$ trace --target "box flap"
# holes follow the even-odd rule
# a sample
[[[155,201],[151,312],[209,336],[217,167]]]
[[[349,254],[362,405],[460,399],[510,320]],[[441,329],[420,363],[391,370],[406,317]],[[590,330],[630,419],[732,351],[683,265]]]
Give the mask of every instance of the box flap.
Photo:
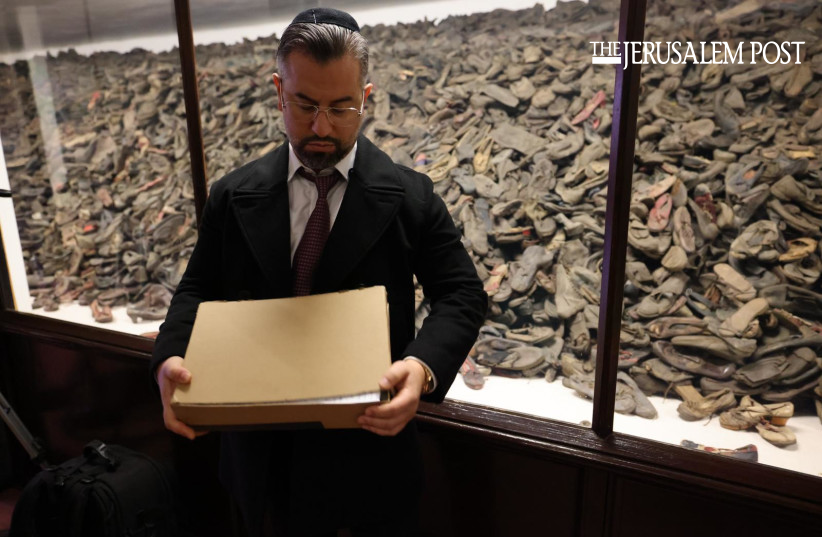
[[[325,398],[379,391],[378,380],[391,363],[386,290],[383,286],[311,296],[266,300],[229,302],[205,302],[200,305],[186,354],[185,365],[192,375],[192,384],[178,387],[174,395],[174,405],[248,404]]]

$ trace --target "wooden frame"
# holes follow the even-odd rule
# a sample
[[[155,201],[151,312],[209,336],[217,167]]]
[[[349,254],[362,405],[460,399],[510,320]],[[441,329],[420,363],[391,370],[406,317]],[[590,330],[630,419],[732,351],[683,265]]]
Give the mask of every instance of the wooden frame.
[[[205,162],[199,102],[199,89],[196,76],[196,63],[189,0],[175,0],[175,13],[178,36],[184,94],[192,177],[194,185],[195,211],[198,227],[201,222],[202,214],[207,196]]]
[[[611,223],[605,227],[602,287],[598,334],[595,378],[594,409],[592,428],[601,438],[612,434],[616,389],[617,361],[619,352],[627,244],[628,220],[630,205],[641,65],[629,64],[625,70],[616,67],[616,73],[606,215],[606,221]],[[621,0],[618,36],[620,42],[643,41],[646,6],[646,0]]]

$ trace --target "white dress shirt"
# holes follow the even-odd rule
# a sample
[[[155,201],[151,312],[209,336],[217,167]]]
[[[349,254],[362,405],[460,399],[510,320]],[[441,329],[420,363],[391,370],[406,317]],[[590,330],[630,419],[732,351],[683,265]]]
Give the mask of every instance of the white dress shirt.
[[[287,180],[289,201],[291,261],[295,253],[317,201],[318,191],[313,182],[297,173],[301,167],[305,167],[294,152],[293,147],[289,142],[288,180]],[[332,229],[336,219],[348,184],[349,174],[354,165],[357,146],[356,141],[353,147],[335,166],[344,179],[339,181],[328,192],[327,200],[329,208],[330,222]],[[409,356],[404,359],[418,361],[433,378],[433,388],[437,386],[437,379],[427,364],[417,357]]]
[[[290,234],[291,256],[292,262],[308,221],[317,201],[318,193],[317,188],[313,182],[297,173],[304,166],[296,155],[291,144],[289,142],[288,188],[290,219]],[[353,168],[357,145],[355,141],[354,147],[335,166],[344,179],[339,181],[329,190],[327,198],[331,227],[333,226],[340,208],[348,182],[349,171]]]

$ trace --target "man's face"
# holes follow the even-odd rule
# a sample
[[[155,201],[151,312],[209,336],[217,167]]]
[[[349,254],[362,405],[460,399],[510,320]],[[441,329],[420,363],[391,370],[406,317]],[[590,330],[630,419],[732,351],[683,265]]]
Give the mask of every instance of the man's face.
[[[295,51],[288,56],[279,74],[274,74],[273,79],[278,91],[278,108],[283,112],[286,134],[296,154],[304,164],[315,170],[331,167],[340,161],[352,148],[356,140],[362,121],[362,116],[352,124],[343,126],[331,123],[323,109],[327,107],[359,109],[371,91],[372,85],[360,86],[360,64],[351,54],[321,65],[308,55]],[[286,102],[296,102],[320,107],[321,111],[313,121],[307,122],[296,119]]]

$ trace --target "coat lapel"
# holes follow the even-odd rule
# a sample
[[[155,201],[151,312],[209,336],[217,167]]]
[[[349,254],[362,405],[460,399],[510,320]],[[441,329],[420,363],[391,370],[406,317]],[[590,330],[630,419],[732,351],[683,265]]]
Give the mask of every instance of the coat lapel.
[[[288,159],[288,145],[284,145],[257,161],[254,166],[235,191],[231,202],[233,211],[244,238],[260,268],[274,290],[275,296],[288,296],[291,292],[290,225],[287,181]]]
[[[388,156],[378,149],[365,136],[359,136],[354,168],[349,172],[349,182],[341,206],[315,273],[314,293],[337,291],[340,285],[383,234],[399,210],[405,194],[393,163]]]

